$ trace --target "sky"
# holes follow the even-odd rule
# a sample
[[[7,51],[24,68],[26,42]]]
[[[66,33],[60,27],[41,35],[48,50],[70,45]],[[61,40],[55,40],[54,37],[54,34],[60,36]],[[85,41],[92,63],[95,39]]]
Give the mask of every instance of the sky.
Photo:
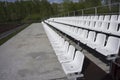
[[[61,0],[47,0],[51,3],[55,2],[56,3],[61,3],[63,1]]]
[[[55,3],[59,3],[63,1],[64,0],[48,0],[50,3],[57,2]],[[14,0],[6,0],[10,2],[16,1]],[[73,0],[73,2],[77,2],[79,0]],[[0,0],[1,1],[7,1],[5,0]]]

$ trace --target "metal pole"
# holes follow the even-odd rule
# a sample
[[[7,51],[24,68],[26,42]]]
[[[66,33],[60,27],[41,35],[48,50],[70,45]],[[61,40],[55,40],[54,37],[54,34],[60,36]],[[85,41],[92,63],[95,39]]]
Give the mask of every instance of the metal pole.
[[[69,17],[69,13],[68,11],[68,15]]]
[[[75,11],[73,11],[74,15],[75,17]]]
[[[84,14],[84,10],[82,8],[82,17]]]
[[[97,7],[95,7],[95,15],[97,15]]]
[[[109,9],[111,12],[111,0],[109,0],[108,5],[109,3]]]
[[[119,16],[120,14],[120,2],[119,4]]]

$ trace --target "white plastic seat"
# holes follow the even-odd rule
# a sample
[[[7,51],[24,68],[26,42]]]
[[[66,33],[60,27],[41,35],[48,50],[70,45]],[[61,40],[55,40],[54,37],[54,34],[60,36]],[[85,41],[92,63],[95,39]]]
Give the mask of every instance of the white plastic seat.
[[[84,27],[85,21],[82,20],[79,24],[80,27]]]
[[[85,19],[90,20],[91,18],[91,16],[87,16],[87,18]]]
[[[95,35],[96,33],[92,31],[91,30],[88,34],[88,37],[82,40],[81,42],[85,44],[93,42],[95,38]]]
[[[86,20],[87,18],[87,16],[83,16],[83,20]]]
[[[86,21],[84,25],[83,26],[83,27],[88,29],[89,24],[90,26],[90,21]]]
[[[107,32],[108,28],[108,22],[102,22],[102,24],[100,28],[100,31],[105,32]]]
[[[65,41],[64,38],[60,38],[62,39],[58,41],[60,42],[53,44],[52,42],[52,46],[54,47],[54,49],[63,47]]]
[[[78,29],[78,33],[77,31],[76,35],[73,36],[74,39],[79,40],[79,36],[82,34],[83,30],[82,29]]]
[[[59,55],[58,58],[59,62],[61,63],[68,62],[72,61],[74,56],[75,48],[74,46],[70,45],[67,53],[63,55]]]
[[[98,33],[96,37],[96,40],[93,42],[87,43],[87,45],[93,49],[101,47],[104,47],[105,42],[106,38],[106,35],[101,33]]]
[[[95,21],[98,20],[98,16],[96,15],[93,20]]]
[[[77,77],[83,77],[83,76],[81,72],[82,72],[82,67],[83,67],[84,59],[85,57],[83,53],[81,53],[80,51],[76,51],[75,57],[73,61],[67,63],[62,63],[62,66],[65,73],[67,75],[68,79],[74,80],[74,79],[76,80]],[[76,74],[77,72],[78,74]],[[72,74],[73,74],[73,75]],[[72,75],[72,76],[71,76]],[[72,78],[72,79],[71,78]]]
[[[81,42],[86,38],[88,34],[88,30],[83,30],[82,32],[76,39],[80,41]]]
[[[107,43],[104,47],[100,47],[96,48],[96,52],[97,51],[103,55],[105,56],[116,55],[118,54],[118,52],[120,45],[120,38],[115,37],[111,36],[110,36],[107,41]]]
[[[62,39],[61,36],[57,35],[55,35],[52,33],[53,34],[49,33],[48,35],[49,41],[50,39],[51,44],[58,44],[61,39]],[[51,30],[51,32],[52,32],[52,31]]]
[[[45,30],[50,41],[54,50],[57,55],[59,55],[67,53],[68,48],[69,44],[67,41],[64,43],[64,39],[57,35],[59,34],[55,33],[52,29],[45,25]],[[53,37],[54,37],[58,38],[57,37],[60,39],[56,40],[54,41],[56,42],[51,42],[53,41]]]
[[[100,21],[96,22],[94,29],[95,30],[99,31],[100,28],[102,24],[102,22],[98,22]]]
[[[58,42],[62,39],[61,36],[60,36],[56,34],[57,35],[53,34],[49,36],[48,36],[51,43],[54,44],[58,44]],[[51,32],[52,32],[52,31],[51,30]],[[49,35],[49,34],[48,33],[48,35]]]
[[[99,17],[99,21],[103,21],[104,17],[105,16],[101,15]]]
[[[111,15],[111,19],[109,20],[112,21],[110,22],[117,21],[117,15]]]
[[[91,20],[90,25],[88,28],[92,30],[93,30],[95,26],[95,22],[93,20],[92,22]]]
[[[63,55],[67,53],[68,52],[69,42],[67,41],[65,41],[64,46],[61,48],[56,49],[55,51],[56,55]]]
[[[118,24],[118,30],[114,32],[112,31],[113,34],[120,36],[120,24]]]
[[[105,21],[110,21],[110,15],[105,15],[104,20]]]
[[[89,19],[94,20],[95,16],[91,16],[91,18]]]
[[[114,33],[117,32],[118,27],[118,23],[112,22],[111,22],[109,27],[108,32],[112,34],[116,34]]]
[[[63,43],[64,41],[64,39],[62,38],[50,28],[47,26],[47,28],[46,32],[48,37],[50,41],[53,46],[58,44],[62,45],[60,44]]]
[[[118,17],[118,24],[120,21],[120,14]]]
[[[73,36],[77,35],[78,31],[78,28],[74,27],[73,30],[74,31],[70,33],[71,37],[75,37]]]
[[[79,28],[78,31],[78,35],[80,35],[82,33],[83,29]]]

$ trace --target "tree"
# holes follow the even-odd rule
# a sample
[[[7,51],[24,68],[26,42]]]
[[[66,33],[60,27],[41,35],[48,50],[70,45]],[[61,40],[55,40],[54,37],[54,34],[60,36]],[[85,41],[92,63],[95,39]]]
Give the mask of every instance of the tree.
[[[100,6],[101,4],[101,0],[85,0],[85,4],[86,8],[91,7]]]

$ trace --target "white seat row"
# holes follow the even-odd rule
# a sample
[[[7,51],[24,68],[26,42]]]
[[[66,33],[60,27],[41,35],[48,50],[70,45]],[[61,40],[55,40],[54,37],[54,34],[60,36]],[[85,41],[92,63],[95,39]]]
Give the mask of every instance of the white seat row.
[[[51,25],[64,33],[65,33],[75,39],[86,45],[95,50],[101,54],[105,56],[110,59],[111,54],[112,55],[115,55],[115,57],[118,53],[120,45],[120,38],[112,36],[108,36],[105,34],[101,33],[97,33],[94,31],[90,31],[83,29],[78,28],[65,25],[57,23],[45,21]]]
[[[110,22],[108,23],[113,22],[120,22],[120,15],[110,15],[112,16],[108,15],[99,15],[101,16],[95,15],[96,16],[92,15],[94,16],[80,16],[66,17],[61,17],[53,18],[49,18],[52,20],[61,22],[70,23],[70,22],[73,23],[77,22],[78,20],[78,22],[81,21],[91,21],[104,22]]]
[[[82,74],[81,73],[82,69],[84,60],[84,54],[79,51],[75,51],[75,47],[74,46],[69,44],[69,42],[64,40],[65,39],[60,36],[53,30],[47,25],[44,23],[42,23],[44,27],[46,33],[55,52],[58,58],[58,59],[62,66],[64,71],[65,71],[66,74],[68,78],[73,79],[71,80],[78,78],[76,77],[81,77],[84,75]],[[75,73],[79,73],[80,74],[75,74]]]
[[[54,21],[63,23],[76,26],[84,28],[93,30],[102,32],[115,35],[120,36],[120,14],[118,18],[118,15],[112,15],[110,18],[110,15],[106,15],[104,16],[89,16],[75,17],[67,17],[53,18],[48,19],[48,20],[53,21],[54,19]]]

